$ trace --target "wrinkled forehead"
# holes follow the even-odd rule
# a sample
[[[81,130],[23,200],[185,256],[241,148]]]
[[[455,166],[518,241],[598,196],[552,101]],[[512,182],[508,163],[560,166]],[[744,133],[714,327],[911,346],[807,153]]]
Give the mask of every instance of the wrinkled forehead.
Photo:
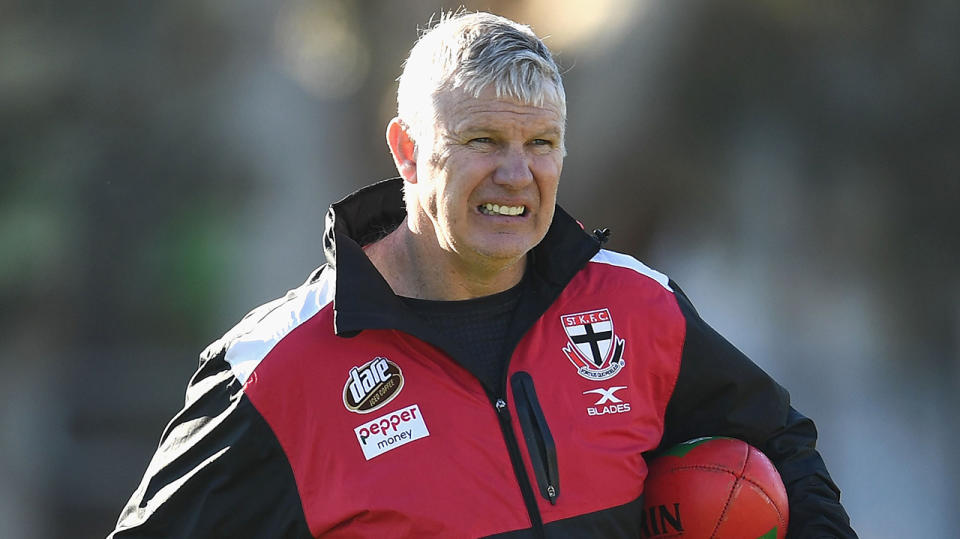
[[[489,85],[476,92],[463,88],[442,89],[434,94],[433,102],[435,126],[451,127],[464,121],[473,116],[501,113],[513,115],[546,124],[551,123],[556,125],[559,131],[563,131],[566,119],[566,108],[563,93],[551,82],[545,81],[538,95],[518,96],[500,91],[493,85]]]

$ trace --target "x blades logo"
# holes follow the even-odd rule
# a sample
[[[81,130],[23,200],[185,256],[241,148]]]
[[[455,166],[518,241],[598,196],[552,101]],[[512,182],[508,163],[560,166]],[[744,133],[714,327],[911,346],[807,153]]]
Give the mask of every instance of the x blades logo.
[[[593,404],[596,406],[604,404],[608,402],[618,403],[622,403],[623,401],[615,396],[615,392],[626,388],[628,386],[615,386],[607,389],[601,388],[586,391],[582,394],[596,394],[601,395],[601,398]]]
[[[577,313],[561,315],[561,322],[569,342],[562,350],[565,355],[577,369],[578,374],[587,379],[596,381],[609,379],[618,374],[625,364],[623,356],[625,341],[614,334],[613,320],[608,308]]]
[[[625,402],[620,398],[616,396],[616,392],[627,388],[627,386],[614,386],[609,388],[599,388],[583,392],[584,395],[591,394],[596,394],[601,397],[592,406],[587,408],[588,415],[593,416],[624,413],[631,411],[631,407],[629,402]]]

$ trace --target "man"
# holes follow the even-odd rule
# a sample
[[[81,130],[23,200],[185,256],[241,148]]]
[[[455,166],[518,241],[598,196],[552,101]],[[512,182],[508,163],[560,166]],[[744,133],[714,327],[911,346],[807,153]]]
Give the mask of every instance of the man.
[[[527,27],[483,13],[446,16],[415,45],[399,80],[398,115],[387,127],[387,141],[401,177],[368,187],[331,206],[324,241],[328,261],[299,288],[253,312],[202,354],[200,368],[188,387],[185,409],[171,421],[142,483],[123,512],[113,537],[639,537],[646,453],[701,435],[732,435],[760,447],[777,464],[791,497],[791,537],[854,537],[836,490],[816,450],[814,424],[790,408],[787,393],[701,320],[676,284],[630,257],[601,249],[602,235],[591,236],[554,204],[565,151],[565,97],[559,72],[546,47]]]

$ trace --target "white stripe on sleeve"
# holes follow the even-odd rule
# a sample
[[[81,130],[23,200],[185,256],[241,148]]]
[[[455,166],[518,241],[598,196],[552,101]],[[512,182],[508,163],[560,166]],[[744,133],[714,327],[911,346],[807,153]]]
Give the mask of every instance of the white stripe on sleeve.
[[[609,250],[601,249],[590,261],[594,263],[601,263],[631,269],[656,281],[668,291],[673,292],[669,285],[669,278],[664,274],[652,269],[631,256]]]
[[[334,271],[327,269],[316,282],[304,285],[292,291],[272,307],[265,306],[269,311],[258,320],[243,321],[223,338],[227,341],[226,359],[236,377],[243,385],[259,364],[282,339],[297,327],[318,313],[333,300],[335,285]]]

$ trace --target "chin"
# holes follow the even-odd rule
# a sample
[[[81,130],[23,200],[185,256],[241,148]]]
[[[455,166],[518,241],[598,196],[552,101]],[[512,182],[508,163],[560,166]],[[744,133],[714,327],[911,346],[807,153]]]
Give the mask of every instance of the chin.
[[[508,261],[520,258],[527,254],[539,241],[533,241],[529,238],[511,238],[507,239],[501,238],[486,241],[476,244],[472,250],[483,257],[493,260],[501,260]]]

